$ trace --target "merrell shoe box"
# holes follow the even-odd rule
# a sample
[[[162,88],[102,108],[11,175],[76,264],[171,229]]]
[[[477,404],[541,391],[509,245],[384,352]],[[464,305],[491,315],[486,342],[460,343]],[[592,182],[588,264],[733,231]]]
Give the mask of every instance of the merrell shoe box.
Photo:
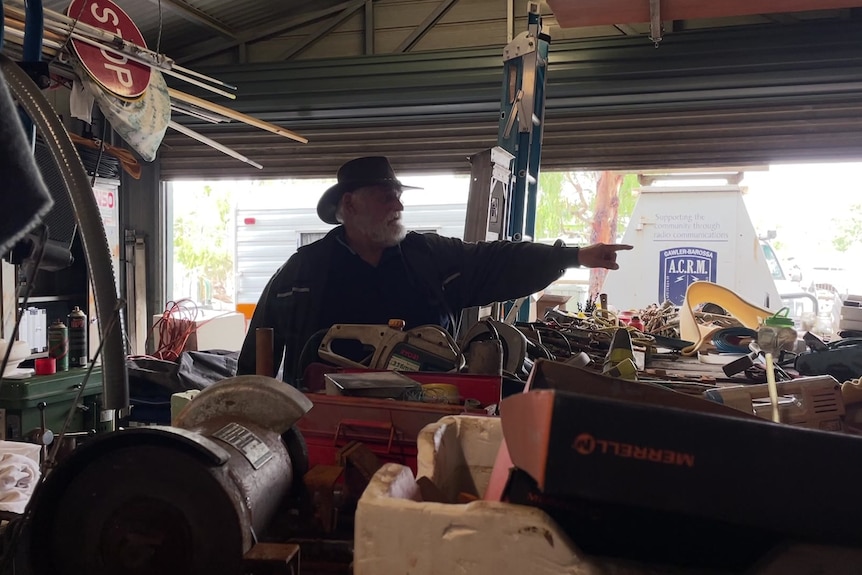
[[[650,517],[668,516],[692,519],[692,525],[710,521],[773,532],[803,540],[859,545],[858,523],[862,502],[837,486],[859,475],[862,456],[862,437],[777,424],[759,419],[738,418],[592,394],[540,389],[507,398],[501,404],[502,427],[513,465],[531,476],[542,495],[562,500],[585,501],[636,508],[644,537],[663,537],[660,523],[650,524]]]

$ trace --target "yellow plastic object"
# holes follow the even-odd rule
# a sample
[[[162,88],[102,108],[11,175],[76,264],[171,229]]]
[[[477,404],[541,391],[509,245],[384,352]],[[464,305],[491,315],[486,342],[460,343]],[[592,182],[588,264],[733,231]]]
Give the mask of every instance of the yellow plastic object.
[[[698,281],[689,285],[679,314],[681,339],[695,342],[692,346],[688,346],[680,352],[684,355],[693,355],[722,327],[711,324],[698,324],[694,314],[694,309],[699,305],[705,303],[713,303],[725,309],[728,313],[745,327],[756,330],[766,318],[772,316],[773,312],[755,305],[745,300],[734,292],[720,285],[704,281]]]
[[[638,371],[635,363],[631,337],[628,331],[624,328],[617,328],[606,356],[603,371],[604,374],[613,377],[630,380],[637,380],[637,375]]]
[[[423,401],[431,403],[439,403],[456,404],[460,403],[460,396],[458,387],[451,384],[434,383],[422,385],[423,397]]]

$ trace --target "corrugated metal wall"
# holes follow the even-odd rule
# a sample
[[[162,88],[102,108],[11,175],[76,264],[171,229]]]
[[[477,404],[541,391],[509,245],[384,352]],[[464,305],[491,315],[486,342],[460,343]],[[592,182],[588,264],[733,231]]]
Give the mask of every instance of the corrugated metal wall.
[[[621,38],[552,44],[543,155],[543,168],[625,169],[767,163],[780,161],[862,159],[862,22],[850,21],[670,34],[657,49],[642,38]],[[189,122],[194,128],[266,166],[262,172],[169,131],[160,154],[163,179],[189,178],[331,176],[341,162],[361,154],[386,154],[400,170],[470,171],[465,157],[495,144],[502,68],[500,48],[365,57],[200,70],[239,86],[239,98],[230,106],[302,133],[311,141],[304,145],[236,124],[205,125]]]

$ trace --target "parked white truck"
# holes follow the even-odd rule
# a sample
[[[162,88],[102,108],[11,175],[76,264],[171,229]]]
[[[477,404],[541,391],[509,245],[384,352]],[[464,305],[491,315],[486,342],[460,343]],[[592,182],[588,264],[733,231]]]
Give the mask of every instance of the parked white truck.
[[[762,238],[756,233],[743,198],[742,188],[737,185],[686,185],[666,186],[648,185],[639,190],[638,201],[621,242],[635,246],[633,251],[619,253],[620,270],[608,275],[604,287],[611,303],[626,308],[644,308],[654,303],[669,301],[676,305],[682,304],[688,286],[695,281],[709,281],[730,289],[751,303],[777,312],[784,306],[790,307],[791,315],[797,319],[805,309],[816,312],[816,300],[787,278],[767,238]]]

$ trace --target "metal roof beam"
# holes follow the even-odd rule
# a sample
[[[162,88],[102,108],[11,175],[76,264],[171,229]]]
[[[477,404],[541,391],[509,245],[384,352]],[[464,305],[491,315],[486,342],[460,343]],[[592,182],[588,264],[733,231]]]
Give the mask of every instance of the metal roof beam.
[[[375,30],[374,23],[374,11],[373,0],[366,0],[365,4],[364,21],[364,41],[365,45],[364,52],[365,55],[370,55],[374,54],[374,34]]]
[[[365,5],[366,0],[354,0],[346,6],[342,12],[335,17],[322,23],[314,30],[302,41],[285,52],[275,60],[288,60],[306,50],[353,15],[357,10]]]
[[[775,23],[782,24],[794,24],[799,22],[799,19],[792,14],[775,13],[777,14],[766,14],[760,15],[770,21]]]
[[[224,26],[215,19],[201,11],[189,5],[182,0],[149,0],[153,4],[162,4],[169,9],[177,14],[185,20],[198,24],[215,31],[224,36],[232,39],[236,39],[236,34]]]
[[[252,43],[299,27],[316,21],[342,11],[354,2],[346,1],[333,6],[276,23],[271,23],[250,29],[228,41],[216,39],[197,44],[195,48],[184,52],[180,50],[174,58],[178,63],[186,63],[191,62],[232,49],[243,43]]]
[[[629,36],[636,36],[641,34],[632,26],[627,24],[615,24],[614,27],[618,30],[624,35]]]
[[[400,53],[408,51],[414,47],[416,43],[423,38],[430,28],[434,26],[451,8],[458,0],[442,0],[427,18],[411,32],[409,36],[401,43],[395,51]]]
[[[711,2],[688,0],[661,0],[661,15],[666,20],[687,20],[730,17],[775,13],[782,13],[849,8],[855,8],[861,6],[859,0],[795,0],[791,2],[781,2],[774,0],[723,0],[719,2]],[[620,22],[633,23],[649,23],[653,2],[643,0],[546,0],[561,28],[569,28],[610,25]]]

